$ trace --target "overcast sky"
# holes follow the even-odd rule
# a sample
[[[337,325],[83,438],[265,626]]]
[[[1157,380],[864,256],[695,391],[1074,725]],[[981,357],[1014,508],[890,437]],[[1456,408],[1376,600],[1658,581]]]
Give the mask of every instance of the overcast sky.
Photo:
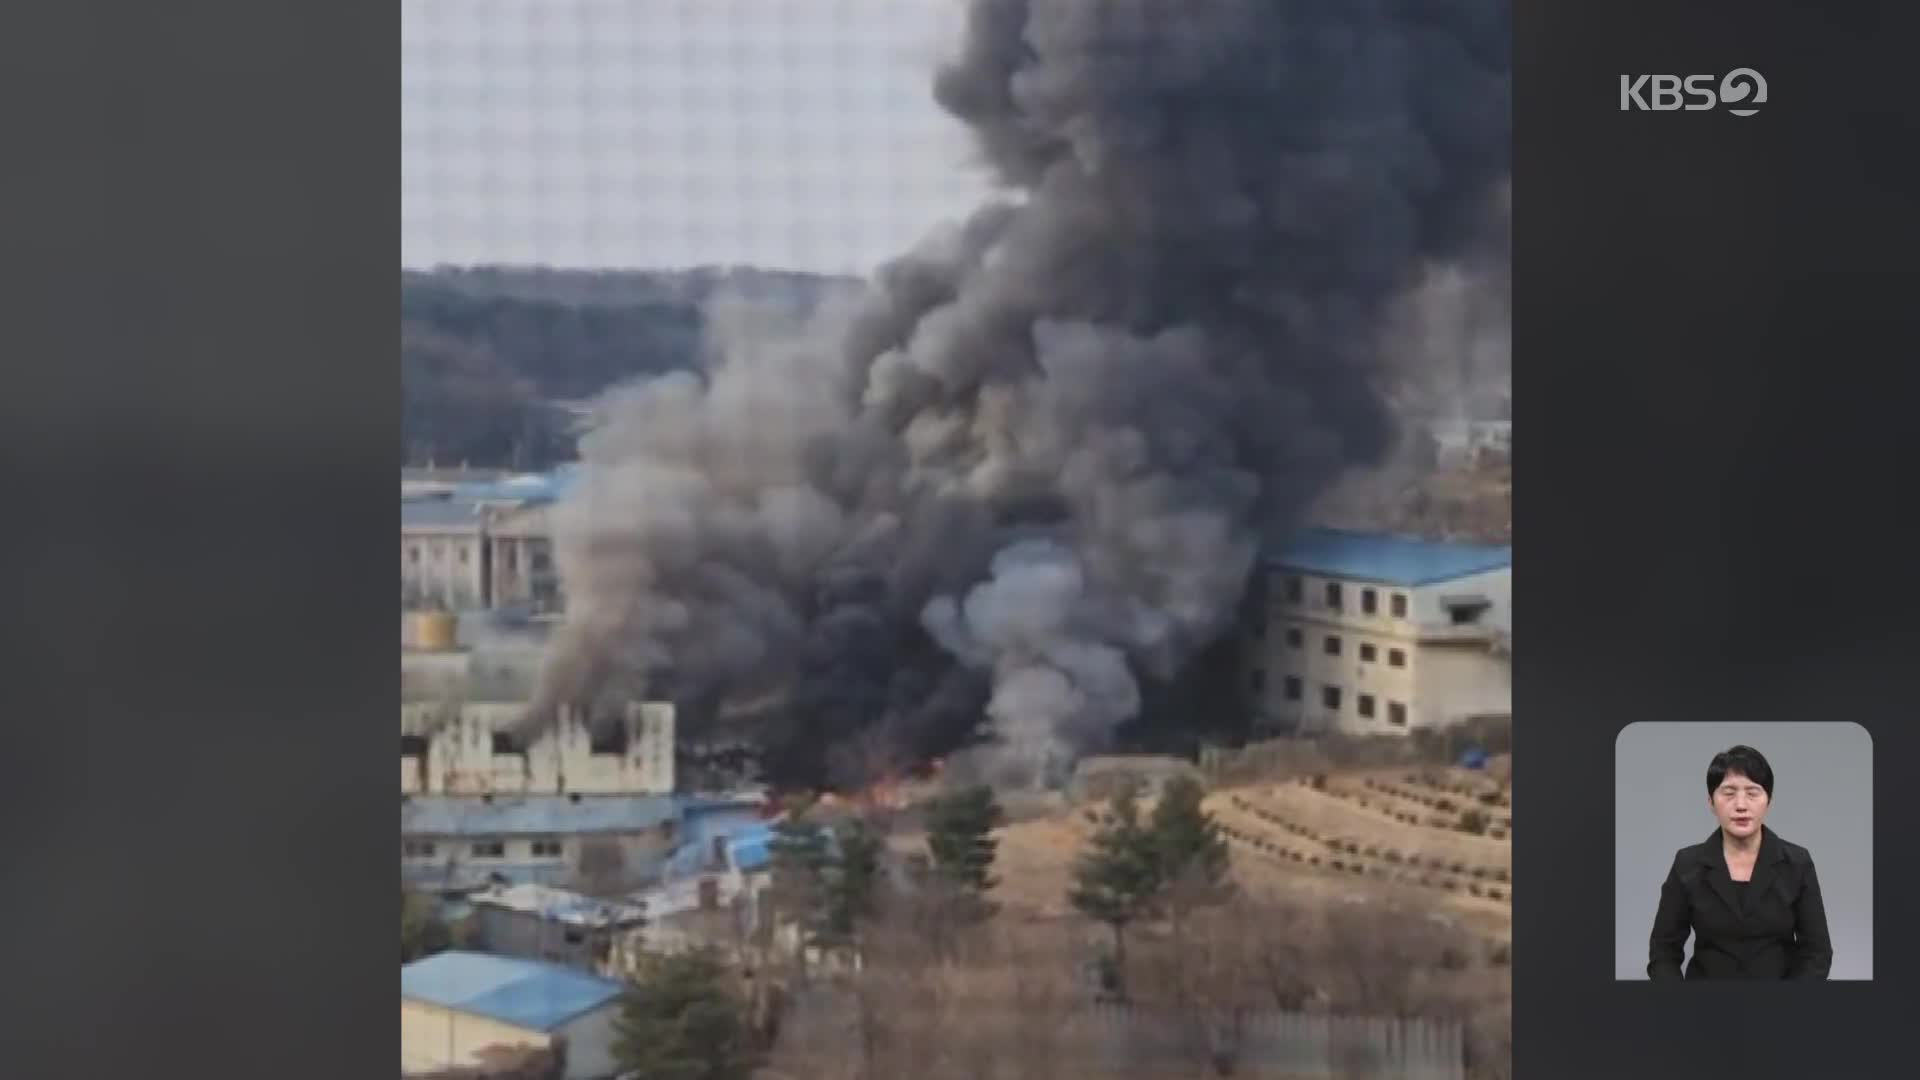
[[[402,265],[504,263],[588,267],[670,267],[718,263],[862,274],[901,251],[937,223],[965,214],[986,192],[961,128],[930,99],[932,68],[958,35],[960,0],[402,0]]]

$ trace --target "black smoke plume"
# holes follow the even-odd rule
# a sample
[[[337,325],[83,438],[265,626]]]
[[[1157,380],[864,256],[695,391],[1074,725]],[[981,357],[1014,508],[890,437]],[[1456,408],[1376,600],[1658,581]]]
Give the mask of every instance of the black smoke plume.
[[[1471,249],[1508,162],[1508,12],[1505,3],[1422,0],[975,0],[956,59],[936,75],[936,100],[967,125],[1004,196],[880,271],[862,296],[801,326],[770,324],[746,308],[716,308],[709,365],[621,390],[581,446],[585,488],[564,508],[559,561],[571,614],[535,710],[593,695],[668,694],[719,718],[732,702],[777,703],[754,713],[774,754],[819,770],[848,746],[890,745],[904,757],[960,743],[985,722],[995,774],[1006,783],[1046,781],[1140,710],[1144,685],[1166,684],[1230,626],[1256,560],[1344,470],[1377,462],[1393,437],[1382,395],[1384,314],[1434,264]]]

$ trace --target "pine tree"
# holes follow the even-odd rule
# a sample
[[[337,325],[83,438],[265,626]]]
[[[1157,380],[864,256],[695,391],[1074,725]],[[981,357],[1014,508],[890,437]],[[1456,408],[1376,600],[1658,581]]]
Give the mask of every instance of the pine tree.
[[[828,905],[828,872],[832,862],[832,854],[826,833],[816,825],[804,820],[809,804],[796,802],[789,805],[785,814],[775,825],[768,845],[771,861],[774,904],[782,916],[798,928],[803,958],[805,947],[819,938],[825,925]]]
[[[1076,863],[1068,898],[1074,907],[1087,916],[1108,925],[1114,935],[1114,974],[1122,997],[1126,992],[1126,931],[1131,924],[1149,915],[1162,886],[1162,863],[1155,833],[1141,821],[1136,793],[1131,785],[1123,785],[1114,795],[1085,851]]]
[[[743,1005],[728,987],[728,971],[715,950],[703,949],[650,959],[638,983],[627,995],[615,1026],[614,1057],[623,1074],[634,1080],[748,1080],[759,1063]]]
[[[934,869],[938,875],[967,892],[982,897],[999,882],[991,873],[998,842],[991,832],[1003,823],[1004,815],[990,787],[982,785],[931,801],[926,814],[929,850]]]
[[[1175,777],[1164,786],[1153,813],[1150,828],[1163,889],[1176,917],[1186,908],[1222,899],[1229,888],[1230,850],[1215,818],[1203,809],[1204,788],[1191,777]]]
[[[858,925],[872,915],[880,867],[882,838],[865,820],[850,817],[836,829],[837,850],[826,885],[825,938],[835,944],[851,944],[855,942]]]

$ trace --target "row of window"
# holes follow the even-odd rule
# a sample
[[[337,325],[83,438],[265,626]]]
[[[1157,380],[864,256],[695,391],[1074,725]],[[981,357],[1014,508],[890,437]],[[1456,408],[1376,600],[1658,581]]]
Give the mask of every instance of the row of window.
[[[1339,635],[1327,634],[1323,641],[1323,652],[1329,656],[1343,656],[1343,641]],[[1364,663],[1378,662],[1378,649],[1372,642],[1361,642],[1358,649],[1358,659]],[[1387,662],[1390,667],[1401,668],[1406,667],[1406,652],[1398,647],[1387,650]],[[1289,628],[1286,633],[1286,643],[1290,648],[1299,649],[1304,648],[1304,634],[1299,628]]]
[[[1326,685],[1321,688],[1322,706],[1328,711],[1337,713],[1341,710],[1344,696],[1341,686]],[[1374,694],[1356,694],[1355,713],[1362,719],[1376,719],[1378,702]],[[1304,684],[1298,676],[1286,676],[1283,685],[1283,697],[1287,702],[1300,702],[1304,695]],[[1407,722],[1407,707],[1402,702],[1387,702],[1386,718],[1391,725],[1404,726]],[[1257,692],[1264,689],[1264,672],[1256,668],[1252,673],[1253,688]]]
[[[1327,582],[1324,587],[1325,606],[1336,611],[1344,611],[1345,591],[1342,582]],[[1285,579],[1284,592],[1287,603],[1298,606],[1304,604],[1304,580],[1298,576],[1289,576]],[[1359,591],[1361,613],[1365,615],[1379,614],[1379,593],[1374,587],[1361,587]],[[1389,605],[1391,616],[1395,618],[1406,618],[1409,608],[1408,594],[1400,592],[1390,594]]]
[[[506,571],[517,572],[519,568],[518,547],[504,547],[502,551],[502,563]],[[550,567],[549,557],[544,551],[534,550],[529,555],[529,567],[536,572],[544,571]],[[416,566],[422,562],[422,550],[419,544],[406,547],[407,562]],[[459,566],[469,565],[470,550],[466,545],[455,547],[455,555]],[[444,549],[436,543],[429,554],[436,563],[444,557]]]
[[[468,847],[470,857],[480,859],[490,858],[497,859],[505,857],[505,841],[498,839],[483,839],[471,842]],[[402,840],[402,855],[406,858],[434,858],[439,848],[434,841],[418,840]],[[564,854],[563,842],[556,839],[530,841],[531,857],[536,858],[561,858]]]

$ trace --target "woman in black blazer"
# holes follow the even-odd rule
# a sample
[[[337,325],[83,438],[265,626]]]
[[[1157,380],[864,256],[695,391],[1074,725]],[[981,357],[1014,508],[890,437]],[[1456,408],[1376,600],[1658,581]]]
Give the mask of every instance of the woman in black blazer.
[[[1832,950],[1818,881],[1809,851],[1785,840],[1763,825],[1774,788],[1773,772],[1763,756],[1751,747],[1737,746],[1713,757],[1707,776],[1708,799],[1720,826],[1703,843],[1679,849],[1664,885],[1650,940],[1649,976],[1653,979],[1827,979],[1831,968]],[[1683,970],[1682,959],[1689,932],[1694,936],[1694,954]]]

